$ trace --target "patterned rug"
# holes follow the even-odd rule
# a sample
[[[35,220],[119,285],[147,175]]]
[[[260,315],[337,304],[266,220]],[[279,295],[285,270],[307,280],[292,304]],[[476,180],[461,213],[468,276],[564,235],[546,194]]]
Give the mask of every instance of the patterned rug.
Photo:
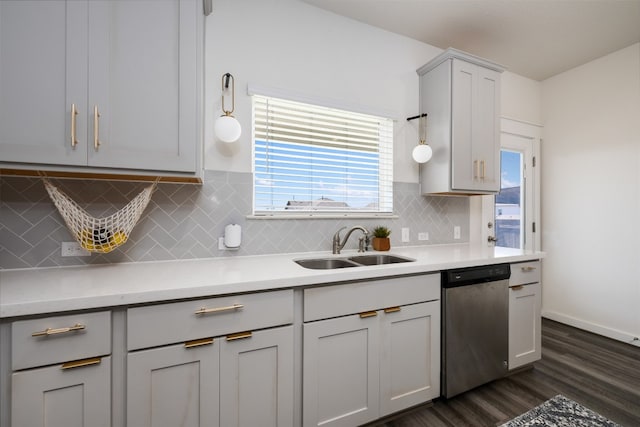
[[[558,395],[527,412],[504,424],[499,427],[532,427],[536,426],[555,427],[622,427],[587,408],[561,395]]]

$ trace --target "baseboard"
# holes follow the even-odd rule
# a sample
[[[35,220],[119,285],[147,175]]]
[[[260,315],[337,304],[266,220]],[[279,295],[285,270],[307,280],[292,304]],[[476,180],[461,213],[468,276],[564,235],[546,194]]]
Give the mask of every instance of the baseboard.
[[[619,341],[627,343],[635,346],[640,347],[640,338],[629,333],[610,328],[580,319],[565,315],[565,314],[549,311],[543,311],[542,317],[578,328]]]

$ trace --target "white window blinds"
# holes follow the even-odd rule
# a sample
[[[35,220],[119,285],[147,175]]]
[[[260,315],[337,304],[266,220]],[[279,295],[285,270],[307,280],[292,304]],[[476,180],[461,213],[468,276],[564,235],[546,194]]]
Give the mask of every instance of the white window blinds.
[[[254,134],[253,158],[254,164],[254,211],[255,215],[283,213],[392,213],[393,161],[393,123],[390,119],[274,98],[254,95],[253,100]]]

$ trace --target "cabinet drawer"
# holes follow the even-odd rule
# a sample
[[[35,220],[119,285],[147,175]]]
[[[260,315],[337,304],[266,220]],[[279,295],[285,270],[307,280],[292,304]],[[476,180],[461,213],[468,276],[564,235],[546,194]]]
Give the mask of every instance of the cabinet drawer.
[[[128,349],[132,350],[240,332],[293,323],[293,290],[278,291],[239,295],[134,308],[128,309],[127,335]]]
[[[519,285],[539,282],[541,275],[541,265],[539,260],[526,262],[511,264],[511,276],[509,282],[509,286],[515,286]]]
[[[400,277],[366,282],[362,282],[312,288],[304,290],[304,318],[305,322],[397,306],[440,299],[441,290],[440,283],[440,273],[416,276]]]
[[[12,322],[12,370],[18,370],[110,354],[111,350],[111,315],[109,311],[60,316]]]

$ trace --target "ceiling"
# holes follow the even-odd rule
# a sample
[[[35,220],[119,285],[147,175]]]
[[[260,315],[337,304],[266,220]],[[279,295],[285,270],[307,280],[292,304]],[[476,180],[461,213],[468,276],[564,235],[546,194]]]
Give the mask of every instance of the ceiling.
[[[542,80],[633,44],[640,41],[640,0],[302,0],[309,4],[443,49],[453,47],[488,59],[506,66],[509,71],[538,81]]]

